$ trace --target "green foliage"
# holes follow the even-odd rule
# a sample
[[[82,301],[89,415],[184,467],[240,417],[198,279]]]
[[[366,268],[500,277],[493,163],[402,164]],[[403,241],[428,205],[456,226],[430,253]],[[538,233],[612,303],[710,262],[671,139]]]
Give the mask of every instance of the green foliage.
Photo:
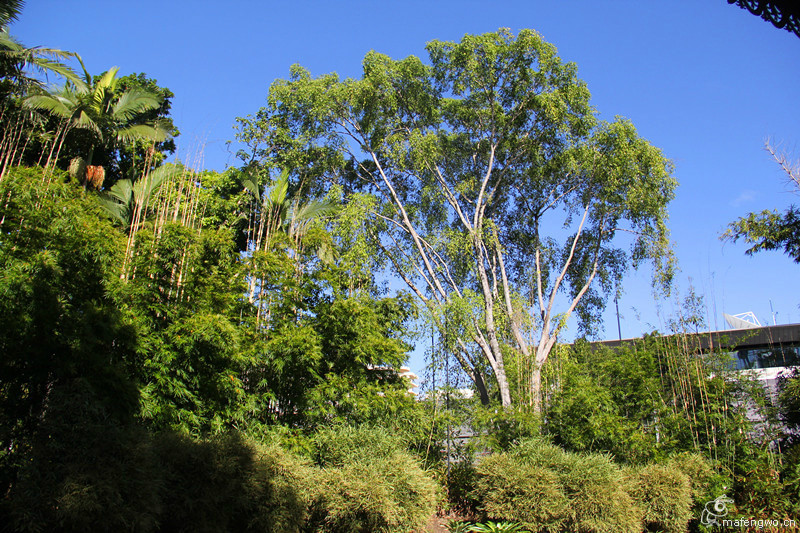
[[[446,491],[446,498],[449,505],[452,510],[461,515],[470,516],[476,514],[479,502],[474,494],[478,476],[474,460],[471,456],[450,464],[444,475],[444,487]]]
[[[759,213],[751,213],[731,223],[721,239],[735,242],[742,238],[750,246],[745,253],[751,255],[764,250],[781,250],[796,262],[800,264],[800,210],[794,207],[789,207],[783,215],[775,211],[765,210]]]
[[[729,485],[729,481],[725,479],[717,472],[713,468],[710,462],[700,454],[687,452],[672,455],[665,465],[668,469],[677,471],[688,477],[691,487],[691,497],[695,507],[695,515],[699,516],[705,503],[714,499],[720,495],[725,493],[726,485]]]
[[[779,382],[779,393],[778,400],[780,417],[785,426],[788,431],[788,441],[793,442],[799,440],[798,435],[800,432],[800,371],[794,368],[789,375],[782,376]]]
[[[476,533],[499,533],[508,532],[512,533],[516,532],[521,533],[525,533],[521,525],[511,522],[495,522],[489,521],[485,523],[474,524],[467,530]]]
[[[513,448],[509,452],[491,455],[479,463],[476,491],[484,512],[490,517],[515,521],[532,531],[560,530],[596,532],[609,531],[639,531],[642,512],[628,493],[625,479],[621,471],[607,456],[570,454],[554,446],[535,440],[528,440]]]
[[[125,530],[141,532],[172,531],[261,531],[277,533],[300,532],[308,516],[309,494],[319,475],[307,462],[275,446],[266,446],[229,434],[205,440],[196,440],[170,432],[152,435],[138,428],[110,425],[95,413],[80,412],[84,398],[71,390],[66,403],[52,414],[64,418],[48,421],[49,435],[35,452],[6,504],[13,531],[116,531]]]
[[[31,448],[20,468],[17,478],[0,506],[0,515],[11,531],[156,531],[161,516],[165,511],[162,499],[163,480],[156,456],[146,432],[130,423],[135,410],[135,391],[124,391],[128,398],[121,397],[120,384],[125,379],[117,375],[117,382],[97,383],[97,377],[77,379],[55,385],[49,396],[49,405],[31,443]],[[130,412],[120,413],[124,404]]]
[[[78,189],[58,182],[44,183],[41,169],[13,169],[0,183],[2,234],[0,245],[0,414],[0,443],[5,452],[0,474],[4,485],[10,482],[48,410],[53,392],[82,379],[113,411],[131,414],[131,401],[136,402],[128,372],[139,363],[135,355],[135,331],[119,304],[119,264],[124,241],[104,219],[98,207]]]
[[[161,517],[160,531],[236,531],[299,532],[306,517],[308,492],[315,484],[315,472],[307,463],[275,446],[264,447],[232,434],[201,441],[194,441],[186,437],[167,433],[156,438],[155,445],[164,482],[162,501],[165,511]]]
[[[330,374],[307,394],[308,407],[304,417],[306,427],[311,428],[342,424],[381,427],[394,431],[410,448],[425,440],[426,421],[423,408],[408,391],[407,384],[390,375],[391,370],[383,373],[386,379],[358,379]]]
[[[557,386],[546,411],[548,419],[547,432],[553,436],[555,442],[570,450],[611,452],[619,461],[636,464],[665,459],[673,453],[684,451],[702,452],[720,458],[734,460],[736,447],[747,445],[741,429],[749,426],[744,401],[735,401],[753,396],[758,391],[745,380],[729,371],[729,355],[723,352],[696,354],[683,334],[658,339],[654,335],[613,350],[581,343],[560,352],[549,369],[549,377]]]
[[[782,495],[787,500],[786,513],[789,516],[796,516],[800,515],[800,445],[795,445],[786,452],[783,457],[783,463],[781,471],[781,480],[783,484]]]
[[[404,330],[413,310],[406,297],[372,299],[366,296],[330,298],[317,296],[304,301],[294,300],[292,295],[283,291],[275,295],[272,307],[271,327],[266,333],[267,338],[252,345],[254,352],[245,365],[246,389],[249,394],[267,395],[277,403],[276,418],[282,422],[311,428],[337,423],[390,425],[404,433],[420,431],[416,424],[420,417],[419,406],[408,393],[408,385],[398,377],[397,371],[405,359],[408,346],[404,341]]]
[[[688,524],[691,518],[695,517],[692,511],[692,484],[688,476],[681,471],[668,465],[651,464],[627,471],[631,484],[630,494],[638,505],[644,512],[644,522],[646,530],[654,529],[671,533],[679,533],[687,531]]]
[[[236,325],[243,286],[235,283],[238,265],[229,232],[224,229],[195,231],[177,223],[167,223],[159,236],[149,232],[139,232],[132,262],[136,275],[126,286],[132,311],[137,318],[141,339],[138,352],[143,364],[136,374],[142,385],[142,416],[156,428],[173,428],[198,434],[219,431],[241,417],[239,404],[245,391],[239,374],[246,360],[239,354],[242,331]]]
[[[495,451],[506,451],[523,440],[535,437],[541,434],[540,416],[523,407],[509,408],[504,409],[497,406],[473,406],[473,418],[471,426],[480,436],[480,443],[484,448]]]
[[[356,427],[344,425],[320,430],[314,436],[315,453],[314,462],[321,467],[333,466],[340,467],[349,463],[374,459],[383,459],[402,452],[403,446],[398,436],[382,428]]]
[[[552,530],[557,530],[565,522],[569,507],[569,500],[560,488],[557,473],[543,466],[525,464],[516,457],[506,454],[493,454],[482,460],[478,466],[478,479],[475,489],[481,510],[489,517],[515,520],[533,532]]]
[[[468,522],[459,520],[451,520],[445,526],[447,530],[451,533],[468,533],[472,524]]]
[[[334,533],[357,532],[408,532],[421,527],[433,513],[436,501],[436,488],[434,482],[420,468],[416,460],[401,448],[400,441],[384,430],[376,429],[343,427],[321,431],[315,438],[317,464],[323,467],[312,507],[311,525],[317,530]]]

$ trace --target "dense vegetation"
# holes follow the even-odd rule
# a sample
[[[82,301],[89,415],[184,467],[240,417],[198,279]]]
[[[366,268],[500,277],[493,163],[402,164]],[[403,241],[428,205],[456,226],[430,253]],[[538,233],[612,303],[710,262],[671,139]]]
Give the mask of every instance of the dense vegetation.
[[[75,54],[25,47],[2,34],[0,162],[0,531],[245,531],[406,532],[420,529],[436,509],[476,520],[510,521],[529,531],[681,531],[697,527],[704,504],[725,493],[736,501],[730,516],[796,517],[800,490],[797,378],[788,380],[776,406],[755,385],[730,373],[726,354],[696,354],[678,336],[648,339],[616,351],[554,344],[566,314],[576,313],[588,333],[628,263],[652,260],[667,283],[672,259],[666,245],[665,208],[675,189],[668,162],[625,121],[597,124],[583,82],[535,32],[501,32],[430,45],[431,65],[369,54],[362,80],[313,79],[301,69],[272,86],[269,107],[238,121],[243,165],[219,173],[167,162],[177,130],[169,117],[171,92],[143,74],[118,77],[116,67],[98,76],[78,75],[58,61]],[[475,399],[446,386],[417,401],[399,375],[421,325],[434,332],[440,352],[430,369],[470,383]],[[538,233],[558,202],[571,226],[557,236]],[[63,75],[64,87],[47,90],[29,72],[33,64]],[[3,1],[0,22],[4,29],[22,4]],[[407,283],[409,293],[385,288],[388,272]],[[477,434],[465,445],[450,438],[460,426]],[[639,236],[621,243],[614,232],[624,226]],[[755,428],[746,415],[756,408],[767,421]]]

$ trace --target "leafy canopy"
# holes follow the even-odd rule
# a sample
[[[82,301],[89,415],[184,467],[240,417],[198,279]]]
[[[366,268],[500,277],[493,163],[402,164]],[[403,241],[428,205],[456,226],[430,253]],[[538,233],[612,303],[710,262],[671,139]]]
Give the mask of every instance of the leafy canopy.
[[[373,51],[364,57],[362,78],[341,80],[334,73],[315,78],[296,65],[289,80],[277,80],[271,87],[267,107],[240,121],[240,138],[250,148],[244,159],[252,165],[289,168],[293,182],[312,191],[337,182],[369,221],[355,240],[385,261],[425,305],[441,333],[453,324],[453,307],[463,308],[451,344],[463,369],[469,374],[486,402],[494,385],[504,406],[511,403],[504,350],[520,353],[530,371],[538,373],[568,317],[575,312],[586,332],[592,332],[606,299],[629,266],[653,261],[659,281],[668,282],[671,270],[665,205],[673,198],[676,183],[661,152],[639,136],[631,123],[621,118],[609,124],[596,120],[586,85],[577,78],[575,64],[562,62],[554,47],[533,31],[499,31],[482,35],[466,35],[459,43],[434,41],[428,44],[429,65],[412,56],[398,61]],[[538,397],[538,378],[532,377],[529,394]]]

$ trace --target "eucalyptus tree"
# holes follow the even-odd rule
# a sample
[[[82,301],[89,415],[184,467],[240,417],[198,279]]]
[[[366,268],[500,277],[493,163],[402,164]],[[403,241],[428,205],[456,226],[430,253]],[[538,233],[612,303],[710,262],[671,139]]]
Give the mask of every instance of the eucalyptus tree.
[[[671,267],[666,208],[676,189],[670,165],[659,150],[638,135],[630,121],[619,118],[610,123],[597,120],[586,84],[577,78],[575,64],[561,62],[554,47],[530,29],[515,35],[504,29],[484,35],[466,35],[459,43],[434,41],[427,45],[430,65],[413,56],[397,61],[373,51],[365,55],[362,78],[341,80],[335,73],[315,78],[296,65],[289,80],[277,80],[270,89],[268,105],[254,117],[241,120],[241,136],[253,150],[252,158],[283,161],[324,161],[329,167],[316,171],[324,178],[342,183],[360,205],[370,205],[366,230],[376,253],[380,253],[425,306],[465,372],[470,376],[485,403],[494,389],[505,407],[512,404],[510,368],[525,385],[517,389],[517,401],[539,408],[542,367],[571,314],[577,315],[583,331],[592,332],[608,294],[616,289],[626,269],[652,260],[657,281],[668,283]]]

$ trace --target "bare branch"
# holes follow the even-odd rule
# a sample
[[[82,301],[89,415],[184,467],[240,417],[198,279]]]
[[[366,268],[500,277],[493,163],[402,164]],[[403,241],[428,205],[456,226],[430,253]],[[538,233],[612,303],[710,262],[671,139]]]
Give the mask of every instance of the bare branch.
[[[781,167],[788,176],[791,181],[798,190],[797,192],[800,192],[800,160],[792,163],[785,152],[779,152],[770,144],[770,140],[768,138],[765,142],[765,149]]]

